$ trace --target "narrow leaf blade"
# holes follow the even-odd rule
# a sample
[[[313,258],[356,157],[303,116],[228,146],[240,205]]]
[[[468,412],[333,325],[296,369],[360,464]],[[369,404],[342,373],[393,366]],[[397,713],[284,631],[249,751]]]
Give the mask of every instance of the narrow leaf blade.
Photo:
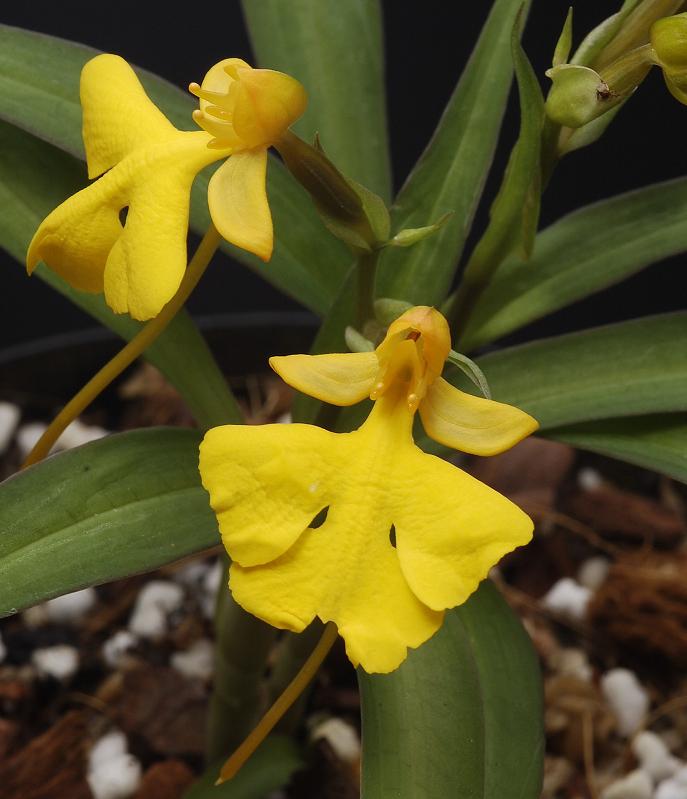
[[[547,437],[587,450],[625,461],[665,474],[687,484],[687,414],[678,414],[663,414],[617,419],[605,419],[593,422],[548,430]]]
[[[294,128],[309,141],[318,133],[327,154],[342,172],[388,200],[391,188],[383,67],[383,45],[380,3],[376,0],[348,0],[344,3],[333,0],[263,0],[259,3],[243,0],[242,6],[258,61],[263,66],[281,70],[299,79],[309,92],[309,108]]]
[[[220,542],[216,522],[201,484],[196,462],[200,434],[190,430],[155,428],[114,435],[47,459],[0,483],[0,617],[49,598],[81,588],[153,569]]]
[[[531,259],[525,264],[515,255],[503,263],[492,282],[481,296],[460,338],[460,348],[469,351],[499,338],[531,322],[624,279],[657,261],[687,250],[687,227],[684,222],[687,211],[687,178],[683,177],[630,192],[583,208],[562,218],[538,235]]]
[[[542,430],[599,419],[669,412],[687,411],[687,361],[684,344],[687,339],[687,311],[647,317],[542,340],[506,349],[478,360],[479,365],[488,379],[494,398],[521,407],[539,421]]]
[[[406,250],[388,248],[382,257],[377,296],[401,299],[416,304],[440,304],[445,297],[462,252],[492,159],[512,77],[512,61],[510,49],[511,30],[523,0],[496,0],[476,46],[449,102],[431,141],[400,192],[392,210],[392,231],[423,226],[452,210],[453,215],[436,235]]]
[[[543,753],[542,695],[538,664],[530,641],[518,619],[487,580],[463,606],[447,613],[442,629],[428,642],[411,654],[398,670],[387,675],[358,674],[362,700],[363,746],[362,796],[367,799],[465,796],[474,799],[536,799],[540,796]]]

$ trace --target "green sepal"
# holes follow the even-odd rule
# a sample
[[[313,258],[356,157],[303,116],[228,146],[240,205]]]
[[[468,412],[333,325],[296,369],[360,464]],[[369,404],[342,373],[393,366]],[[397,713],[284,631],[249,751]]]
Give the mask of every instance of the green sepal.
[[[555,48],[552,60],[552,66],[554,67],[567,62],[572,48],[573,24],[573,7],[571,6],[568,11],[564,25]]]

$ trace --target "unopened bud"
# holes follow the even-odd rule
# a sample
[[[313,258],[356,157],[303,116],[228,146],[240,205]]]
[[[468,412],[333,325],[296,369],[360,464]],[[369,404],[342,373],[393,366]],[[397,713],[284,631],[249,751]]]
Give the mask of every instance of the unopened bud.
[[[274,145],[282,157],[287,168],[311,196],[324,224],[332,233],[354,249],[368,251],[380,246],[388,237],[389,221],[388,211],[382,200],[372,192],[344,176],[328,158],[317,141],[315,146],[310,145],[288,130]]]
[[[652,26],[650,36],[656,62],[662,68],[667,86],[673,95],[683,104],[687,104],[687,12],[656,21]]]

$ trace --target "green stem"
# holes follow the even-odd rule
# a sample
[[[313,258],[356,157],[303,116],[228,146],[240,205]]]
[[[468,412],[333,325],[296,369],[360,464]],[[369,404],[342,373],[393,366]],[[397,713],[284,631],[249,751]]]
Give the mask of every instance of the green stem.
[[[276,639],[277,630],[243,610],[234,600],[229,590],[225,578],[219,592],[215,621],[216,646],[215,651],[215,677],[209,712],[206,753],[208,763],[225,756],[241,743],[252,729],[266,706],[266,693],[263,688],[263,677],[268,656]]]
[[[374,306],[376,279],[380,250],[373,250],[370,252],[361,254],[356,265],[358,289],[356,322],[362,333],[366,322],[374,318]]]

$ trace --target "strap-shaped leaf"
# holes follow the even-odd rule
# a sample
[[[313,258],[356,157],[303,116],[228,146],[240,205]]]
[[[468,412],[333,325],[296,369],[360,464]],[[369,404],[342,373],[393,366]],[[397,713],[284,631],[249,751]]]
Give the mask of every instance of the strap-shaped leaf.
[[[416,799],[420,797],[464,797],[472,799],[539,799],[543,758],[542,699],[539,669],[532,645],[518,619],[491,584],[486,580],[468,602],[447,614],[442,629],[418,650],[412,652],[399,669],[387,675],[368,675],[359,671],[362,704],[363,750],[362,796],[366,799]]]
[[[432,139],[396,199],[392,215],[392,230],[421,227],[449,212],[453,213],[441,230],[428,239],[406,250],[388,248],[382,257],[378,296],[400,299],[416,304],[440,304],[446,296],[463,249],[493,156],[512,76],[511,34],[516,16],[523,4],[522,0],[496,0],[469,61],[451,97]]]
[[[7,615],[48,598],[88,586],[153,569],[219,542],[216,521],[200,483],[197,465],[199,433],[188,430],[156,428],[114,435],[50,458],[0,483],[0,616]]]
[[[0,199],[3,209],[0,219],[0,244],[22,264],[29,241],[41,220],[53,206],[84,184],[86,171],[82,162],[13,126],[0,122]],[[180,392],[200,426],[209,427],[241,419],[240,410],[205,342],[187,313],[182,310],[144,356],[162,371]],[[102,297],[74,290],[61,278],[41,265],[36,274],[69,299],[125,339],[131,339],[143,326],[126,316],[116,315],[107,307]],[[31,292],[31,282],[27,276],[26,292]]]
[[[79,76],[83,64],[99,52],[80,44],[10,26],[0,25],[0,118],[80,158],[84,158],[81,136],[81,111],[79,101]],[[349,257],[345,247],[325,231],[307,196],[276,159],[271,159],[268,171],[268,192],[275,220],[276,246],[272,260],[266,264],[246,252],[225,243],[223,249],[278,287],[318,313],[324,313],[328,308],[347,270]],[[149,72],[136,70],[150,97],[178,128],[192,130],[196,128],[190,115],[197,103],[191,96]],[[202,234],[208,227],[207,186],[211,169],[203,172],[194,183],[191,207],[191,227]],[[203,76],[188,76],[197,79]]]
[[[620,281],[653,263],[687,249],[687,178],[680,178],[630,192],[583,208],[562,218],[537,236],[533,256],[526,264],[514,256],[502,264],[493,281],[481,296],[460,337],[460,348],[468,351],[499,338],[533,321]]]
[[[567,443],[579,448],[599,453],[663,473],[687,484],[687,414],[662,414],[628,418],[610,419],[548,430],[546,436]]]
[[[513,251],[519,252],[522,258],[529,259],[538,225],[541,196],[541,166],[542,128],[544,120],[544,101],[537,78],[519,40],[518,21],[515,22],[511,39],[511,45],[518,87],[521,123],[518,139],[512,150],[500,189],[491,207],[489,225],[472,253],[462,276],[455,301],[455,312],[451,315],[460,320],[470,317],[474,303],[489,283],[502,261]]]
[[[295,129],[309,141],[317,132],[327,154],[342,172],[388,200],[391,192],[383,66],[383,46],[380,3],[376,0],[290,0],[287,4],[280,0],[242,0],[242,7],[259,64],[289,73],[301,81],[309,93],[308,109]]]
[[[539,421],[543,430],[576,423],[608,418],[687,410],[687,357],[685,347],[687,336],[687,311],[647,317],[547,339],[504,350],[477,360],[488,379],[494,398],[521,407]]]

